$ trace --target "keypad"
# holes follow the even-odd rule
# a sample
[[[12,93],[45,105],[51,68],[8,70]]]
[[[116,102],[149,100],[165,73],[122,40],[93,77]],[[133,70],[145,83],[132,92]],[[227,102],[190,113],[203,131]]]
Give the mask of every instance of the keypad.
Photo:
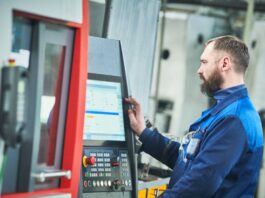
[[[130,165],[128,155],[128,151],[124,150],[114,149],[113,148],[107,149],[88,148],[84,150],[84,155],[88,157],[94,156],[96,164],[87,166],[88,167],[83,167],[83,188],[85,192],[93,191],[91,192],[100,191],[112,191],[115,189],[112,187],[114,180],[118,180],[120,184],[118,190],[121,190],[121,186],[125,187],[125,190],[131,190],[132,186],[130,170]]]

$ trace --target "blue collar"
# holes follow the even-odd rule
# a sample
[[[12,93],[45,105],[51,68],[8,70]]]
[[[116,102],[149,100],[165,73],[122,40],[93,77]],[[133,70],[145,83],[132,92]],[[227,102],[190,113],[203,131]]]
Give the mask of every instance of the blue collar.
[[[216,91],[213,96],[217,103],[217,104],[228,96],[246,87],[245,86],[243,83],[242,85],[240,85],[236,86],[221,90]]]
[[[221,90],[218,91],[214,93],[214,98],[216,99],[216,103],[212,106],[203,112],[202,111],[202,116],[194,123],[190,126],[190,130],[195,130],[196,126],[209,116],[211,115],[213,116],[217,114],[226,107],[235,101],[241,98],[247,97],[248,95],[247,89],[245,85],[239,85],[237,86]]]
[[[243,84],[244,85],[240,85],[218,91],[214,93],[214,99],[216,100],[216,104],[215,105],[210,112],[211,115],[215,115],[227,106],[237,100],[244,97],[248,96],[248,94],[246,86]]]

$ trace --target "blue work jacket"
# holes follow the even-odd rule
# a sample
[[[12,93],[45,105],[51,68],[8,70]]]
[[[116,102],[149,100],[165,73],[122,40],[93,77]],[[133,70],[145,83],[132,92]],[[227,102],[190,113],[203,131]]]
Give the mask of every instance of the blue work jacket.
[[[260,119],[248,96],[247,90],[244,85],[240,85],[231,88],[218,91],[213,95],[217,102],[214,105],[202,113],[202,116],[194,123],[189,128],[190,133],[186,135],[181,143],[171,141],[159,133],[146,128],[140,136],[139,140],[143,142],[142,149],[146,152],[170,167],[173,171],[167,190],[159,197],[162,198],[194,198],[199,197],[203,198],[212,197],[224,198],[253,197],[257,185],[259,170],[261,166],[263,150],[263,134]]]

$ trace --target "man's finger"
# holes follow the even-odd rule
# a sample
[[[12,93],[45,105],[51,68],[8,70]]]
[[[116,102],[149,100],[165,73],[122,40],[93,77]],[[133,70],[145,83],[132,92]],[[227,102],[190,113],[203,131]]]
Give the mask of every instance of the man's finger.
[[[134,98],[130,97],[130,99],[133,105],[138,106],[141,104]]]
[[[138,101],[135,99],[131,97],[129,98],[125,98],[125,101],[135,106],[139,106],[140,105]]]
[[[131,123],[135,123],[136,122],[136,118],[134,113],[133,110],[129,109],[128,112],[128,116],[130,120]]]
[[[135,116],[138,117],[140,115],[142,115],[141,108],[141,106],[139,102],[134,98],[130,97],[131,98],[125,98],[126,102],[127,102],[133,105],[134,108],[133,109],[136,114]]]

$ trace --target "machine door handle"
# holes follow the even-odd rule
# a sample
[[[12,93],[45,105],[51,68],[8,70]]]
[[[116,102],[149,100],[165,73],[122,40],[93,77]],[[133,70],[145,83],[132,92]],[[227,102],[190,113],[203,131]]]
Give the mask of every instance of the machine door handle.
[[[47,170],[43,171],[39,173],[33,173],[32,176],[33,177],[39,181],[42,182],[44,182],[46,179],[53,178],[65,177],[70,180],[71,178],[71,171],[69,170]]]

